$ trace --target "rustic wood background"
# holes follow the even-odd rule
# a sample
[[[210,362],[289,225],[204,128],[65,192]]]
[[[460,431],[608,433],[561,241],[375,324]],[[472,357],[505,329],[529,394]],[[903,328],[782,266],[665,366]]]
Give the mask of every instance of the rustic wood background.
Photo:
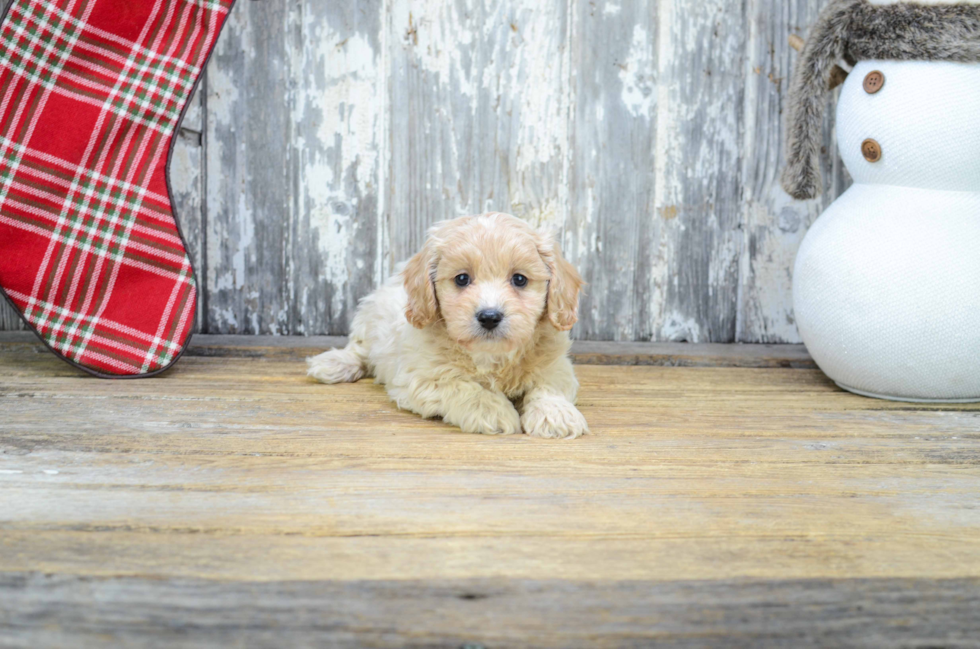
[[[180,135],[172,166],[175,204],[203,285],[198,328],[209,333],[294,334],[346,334],[356,303],[419,246],[427,226],[440,219],[491,210],[507,211],[555,229],[589,284],[575,336],[581,340],[798,342],[792,311],[791,274],[795,252],[809,224],[849,183],[833,145],[833,111],[827,112],[825,158],[826,194],[815,202],[793,202],[777,185],[782,143],[781,120],[794,54],[787,44],[788,34],[804,32],[826,0],[241,0],[234,11]],[[2,304],[0,330],[21,328],[14,314]]]

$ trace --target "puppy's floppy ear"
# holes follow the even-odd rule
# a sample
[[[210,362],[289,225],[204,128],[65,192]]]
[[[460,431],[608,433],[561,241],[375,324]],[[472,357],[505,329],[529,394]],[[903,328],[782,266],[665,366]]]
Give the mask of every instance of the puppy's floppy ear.
[[[538,232],[538,248],[540,256],[548,267],[551,275],[548,288],[547,307],[547,315],[551,324],[560,331],[570,330],[578,320],[577,311],[580,291],[584,283],[578,272],[563,256],[556,240],[548,233]]]
[[[415,327],[421,329],[435,321],[438,317],[438,305],[435,292],[434,278],[437,262],[435,247],[431,239],[424,245],[422,250],[410,259],[403,270],[404,287],[408,295],[408,301],[406,311],[406,319]]]

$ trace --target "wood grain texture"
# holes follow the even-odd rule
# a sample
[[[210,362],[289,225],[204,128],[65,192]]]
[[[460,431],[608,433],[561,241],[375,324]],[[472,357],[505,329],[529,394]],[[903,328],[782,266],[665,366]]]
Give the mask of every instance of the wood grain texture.
[[[973,646],[980,584],[980,520],[974,500],[980,485],[980,404],[950,407],[882,402],[843,393],[813,369],[777,369],[578,366],[582,407],[594,434],[572,442],[476,436],[397,410],[372,381],[329,387],[306,380],[300,360],[274,354],[251,357],[188,357],[172,371],[153,381],[107,382],[91,378],[22,342],[0,348],[0,634],[12,647],[58,644],[71,636],[84,647],[113,639],[137,645],[231,643],[247,631],[254,644],[276,637],[319,646],[458,646],[465,641],[497,646],[640,646],[654,639],[669,646],[694,646],[730,638],[735,646],[854,645]]]
[[[437,220],[496,210],[513,213],[539,225],[561,228],[565,218],[564,158],[567,148],[567,0],[460,0],[427,0],[423,1],[391,0],[388,22],[390,155],[388,186],[389,248],[392,262],[404,261],[421,247],[427,227]]]
[[[174,195],[203,283],[199,330],[219,334],[347,334],[356,303],[420,246],[429,225],[441,219],[491,210],[509,211],[555,231],[589,283],[574,338],[593,341],[800,342],[792,312],[791,275],[795,253],[810,223],[850,182],[836,152],[832,109],[827,111],[823,165],[828,189],[814,202],[792,202],[775,181],[782,163],[782,114],[796,53],[787,44],[790,33],[804,35],[826,0],[709,0],[354,0],[350,1],[239,2],[208,71],[199,125],[186,126],[175,158]],[[0,330],[19,327],[19,321],[0,305]]]
[[[665,266],[660,223],[653,217],[654,205],[659,70],[657,65],[658,7],[655,1],[604,3],[577,0],[572,3],[570,48],[572,106],[569,154],[568,211],[563,244],[569,259],[579,268],[588,286],[580,305],[580,322],[573,333],[574,337],[593,340],[651,340],[653,323],[651,315],[662,296],[650,274]]]
[[[10,306],[6,300],[0,298],[0,331],[20,331],[28,329],[15,310]]]
[[[862,646],[975,647],[980,630],[980,580],[881,579],[756,581],[622,582],[618,583],[483,579],[478,580],[323,582],[226,582],[194,579],[84,578],[33,573],[0,573],[0,627],[8,647],[124,645],[130,647],[288,646],[293,647],[529,647],[741,647]]]
[[[662,0],[659,40],[661,78],[669,81],[659,84],[656,216],[666,224],[665,256],[655,280],[662,296],[655,318],[657,339],[695,342],[734,341],[739,248],[740,152],[738,136],[742,123],[743,63],[745,35],[742,5],[724,0],[691,3],[680,0]]]
[[[382,276],[378,258],[383,95],[380,0],[335,3],[310,0],[286,3],[244,2],[235,7],[210,66],[207,101],[206,150],[208,221],[208,330],[218,333],[346,333],[357,300],[368,292]]]
[[[823,195],[811,201],[793,201],[779,185],[779,176],[783,167],[784,134],[782,120],[791,73],[798,55],[789,44],[788,34],[806,34],[807,29],[816,19],[822,4],[806,0],[750,0],[747,4],[747,56],[745,60],[745,122],[742,141],[742,178],[741,225],[743,237],[739,282],[737,340],[756,342],[794,342],[800,340],[793,315],[792,292],[792,272],[797,250],[808,228],[826,207],[850,185],[850,179],[837,154],[834,123],[837,92],[829,95],[824,121],[825,142],[821,163],[825,187]]]

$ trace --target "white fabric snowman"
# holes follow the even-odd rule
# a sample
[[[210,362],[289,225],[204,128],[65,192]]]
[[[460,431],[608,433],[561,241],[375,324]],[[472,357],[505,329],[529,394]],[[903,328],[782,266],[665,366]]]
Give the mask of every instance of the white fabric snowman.
[[[837,109],[837,137],[842,158],[855,183],[813,224],[799,251],[794,272],[794,309],[801,336],[821,369],[841,387],[860,394],[907,401],[980,401],[980,61],[972,58],[980,46],[980,30],[971,37],[972,24],[980,25],[980,2],[918,2],[926,16],[960,20],[950,31],[915,36],[926,43],[897,44],[904,60],[862,58],[861,51],[888,54],[892,45],[845,44],[840,52],[855,64],[842,87]],[[783,185],[798,198],[814,194],[812,169],[801,166],[800,153],[812,156],[793,129],[807,128],[804,105],[798,99],[791,109],[789,165]],[[890,25],[893,0],[859,0],[827,8],[857,12],[865,23],[847,26],[844,38],[877,38],[881,31],[877,18]],[[898,33],[906,34],[904,16],[898,16]],[[951,57],[932,55],[960,47]],[[922,46],[924,55],[904,56]],[[803,58],[815,52],[809,42]]]

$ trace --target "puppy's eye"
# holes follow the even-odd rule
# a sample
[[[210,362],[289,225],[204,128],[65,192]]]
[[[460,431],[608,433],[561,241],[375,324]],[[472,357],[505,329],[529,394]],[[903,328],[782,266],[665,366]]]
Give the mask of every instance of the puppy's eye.
[[[512,279],[513,285],[518,288],[523,288],[527,286],[528,282],[528,278],[520,274],[515,274]]]
[[[454,279],[457,286],[462,288],[468,286],[471,282],[471,277],[467,274],[464,273],[457,275]]]

